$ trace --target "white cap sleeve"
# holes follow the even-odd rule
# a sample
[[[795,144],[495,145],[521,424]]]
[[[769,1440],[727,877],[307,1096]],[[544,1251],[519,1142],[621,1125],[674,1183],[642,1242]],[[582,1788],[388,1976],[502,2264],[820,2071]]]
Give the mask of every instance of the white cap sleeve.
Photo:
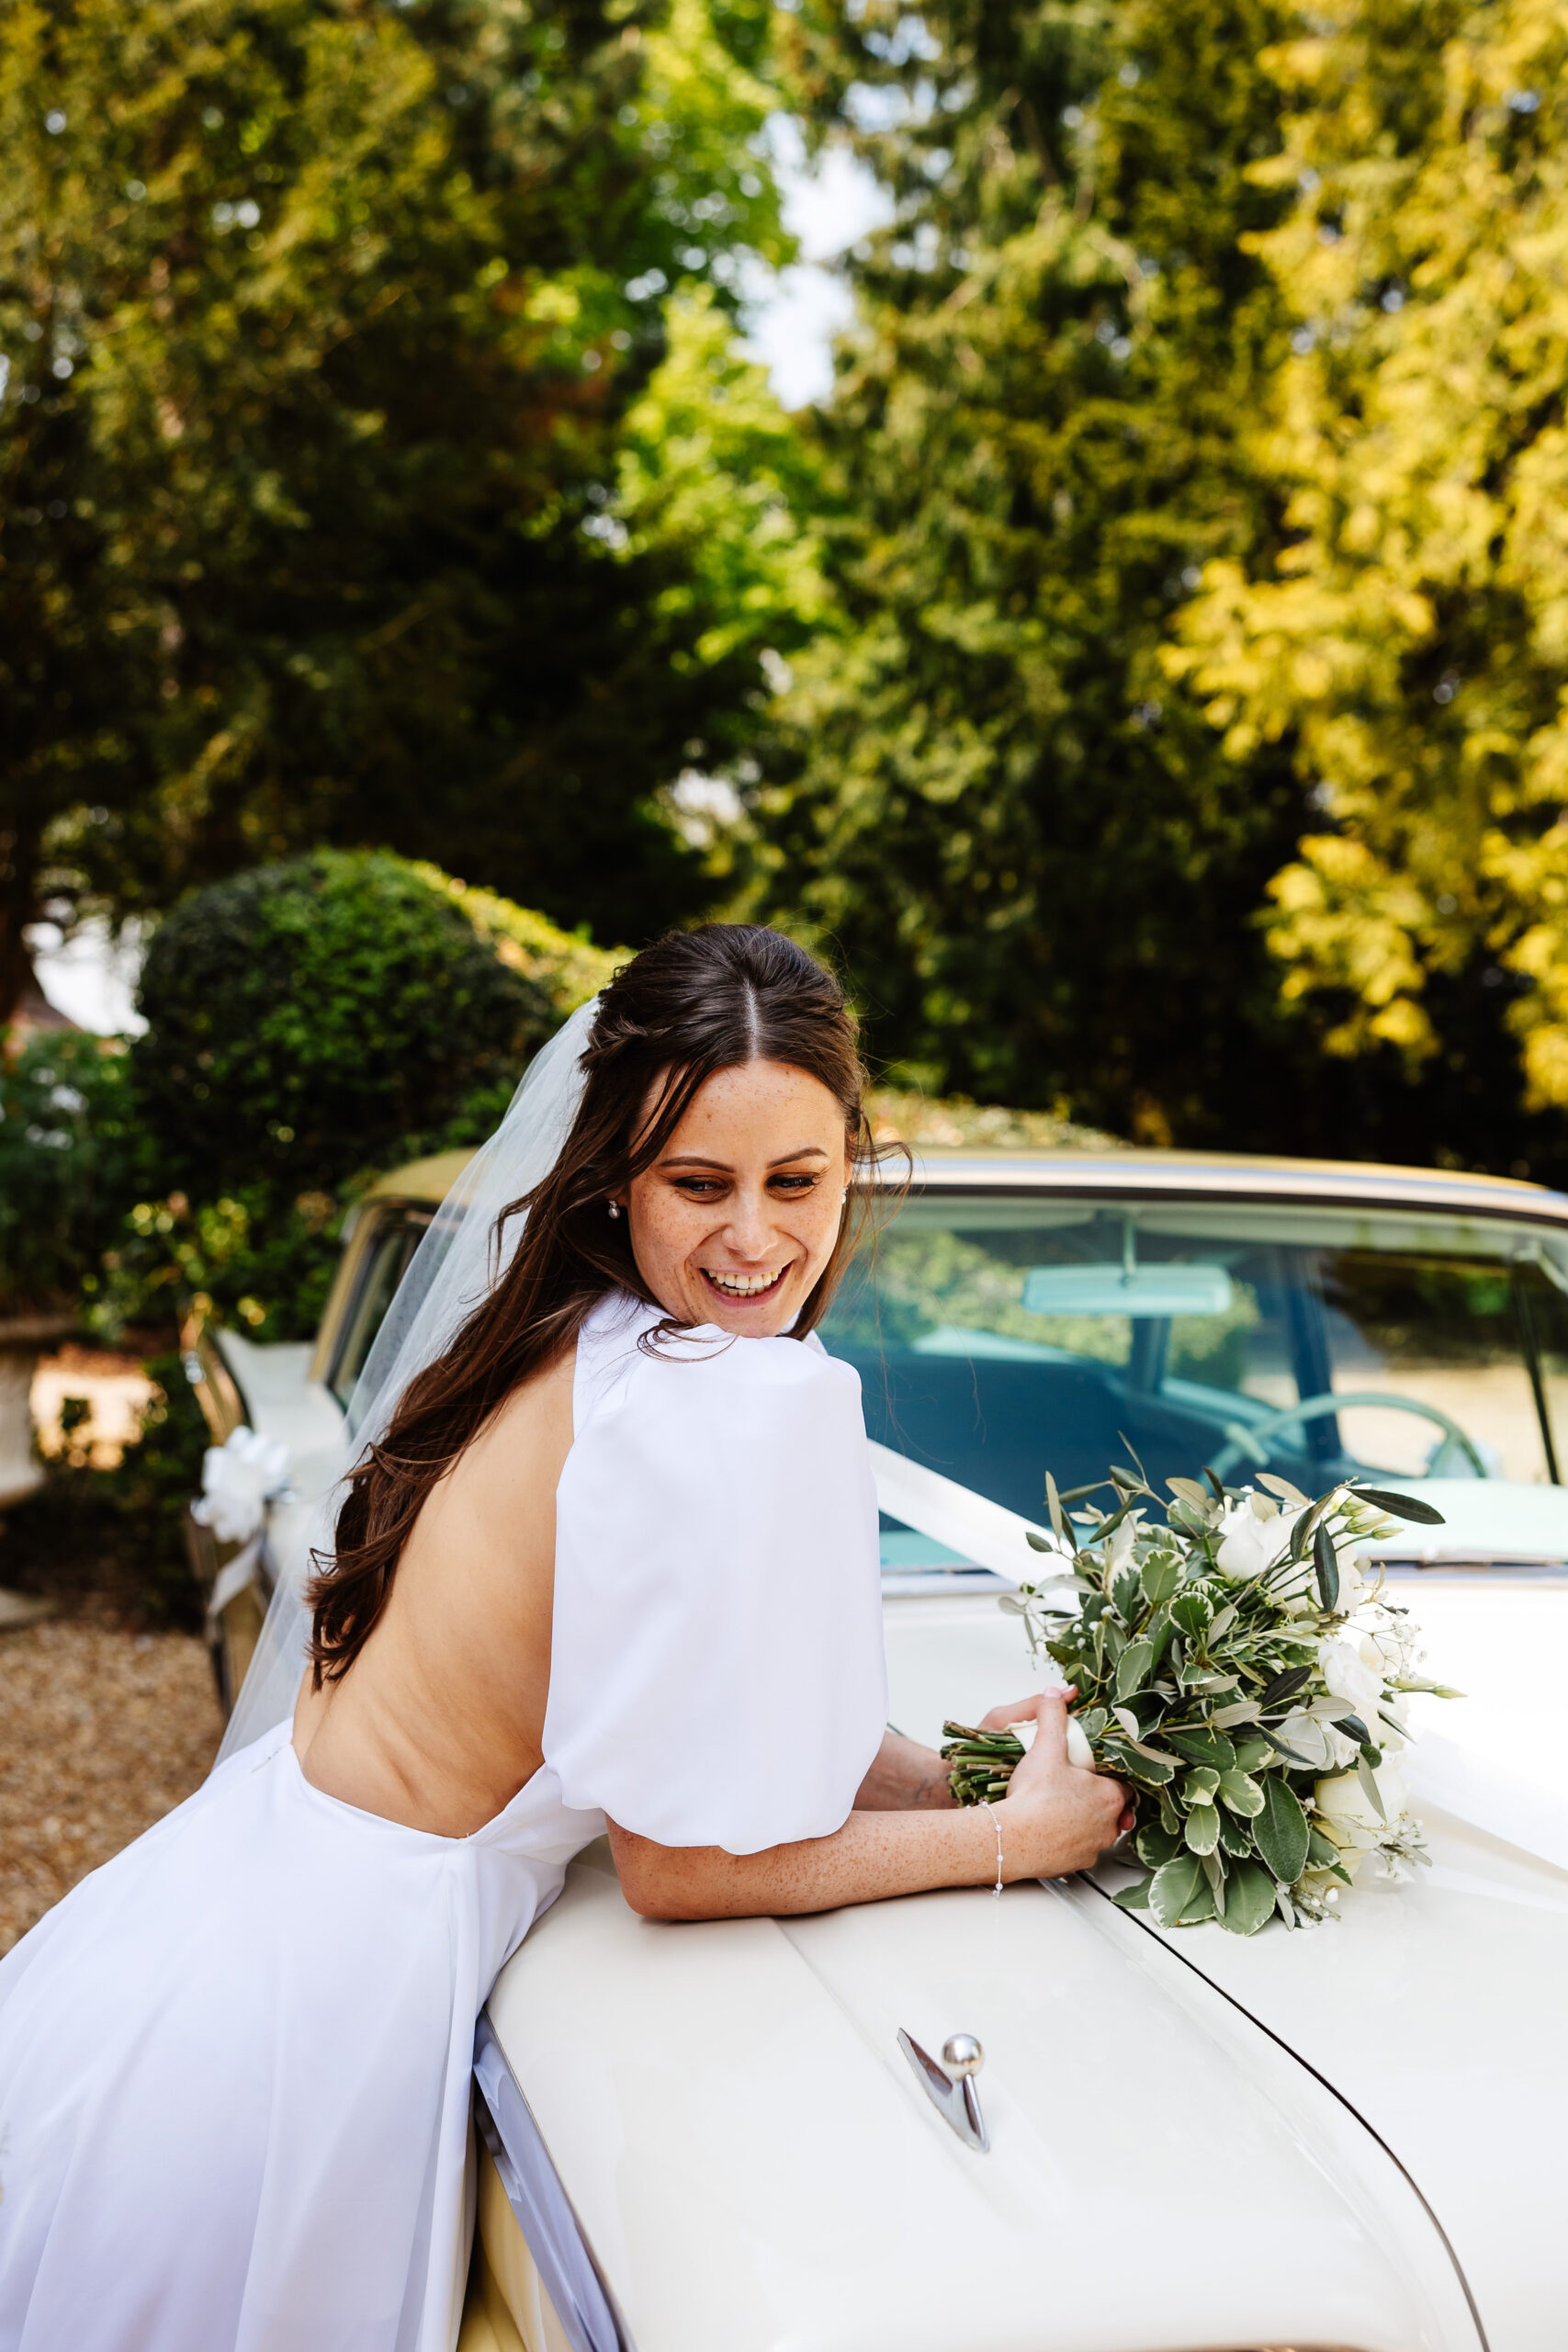
[[[572,1445],[558,1485],[551,1679],[542,1747],[570,1807],[602,1810],[620,1826],[666,1846],[716,1845],[738,1855],[832,1833],[842,1826],[884,1733],[886,1709],[875,1498],[854,1370],[790,1339],[734,1339],[710,1327],[638,1350],[637,1340],[660,1319],[657,1311],[620,1296],[598,1308],[579,1340]]]

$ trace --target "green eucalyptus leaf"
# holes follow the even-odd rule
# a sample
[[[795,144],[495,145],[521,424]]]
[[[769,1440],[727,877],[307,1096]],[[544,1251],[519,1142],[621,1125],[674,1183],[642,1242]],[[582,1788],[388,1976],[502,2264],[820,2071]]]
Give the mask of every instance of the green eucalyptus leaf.
[[[1226,1870],[1219,1851],[1201,1857],[1206,1881],[1213,1897],[1216,1914],[1223,1918],[1226,1906]]]
[[[1184,1828],[1184,1840],[1190,1850],[1201,1857],[1213,1854],[1219,1841],[1219,1816],[1216,1809],[1212,1804],[1201,1803],[1191,1806],[1188,1813]]]
[[[1264,1472],[1258,1474],[1257,1483],[1281,1499],[1296,1506],[1305,1506],[1309,1498],[1290,1481],[1275,1474]]]
[[[1151,1608],[1159,1608],[1177,1592],[1180,1582],[1180,1563],[1176,1555],[1166,1551],[1153,1554],[1141,1569],[1141,1581],[1145,1596]]]
[[[1258,1781],[1237,1768],[1233,1768],[1219,1777],[1219,1792],[1224,1803],[1235,1813],[1249,1820],[1263,1813],[1265,1802],[1264,1791]]]
[[[1220,1784],[1221,1773],[1213,1767],[1204,1766],[1189,1770],[1183,1777],[1179,1792],[1183,1802],[1189,1804],[1213,1803]]]
[[[1158,1788],[1173,1780],[1176,1767],[1171,1758],[1128,1738],[1125,1734],[1112,1734],[1104,1741],[1101,1759],[1116,1776],[1133,1779],[1146,1786]]]
[[[1255,1862],[1241,1861],[1235,1865],[1227,1884],[1225,1905],[1221,1923],[1231,1933],[1246,1936],[1257,1933],[1273,1914],[1276,1906],[1275,1882],[1269,1871]]]
[[[1235,1747],[1223,1732],[1201,1725],[1184,1725],[1167,1728],[1162,1735],[1176,1751],[1192,1763],[1212,1766],[1217,1772],[1230,1770],[1236,1762]]]
[[[1197,1481],[1182,1476],[1171,1476],[1165,1483],[1178,1498],[1201,1511],[1207,1511],[1210,1499],[1209,1494],[1203,1485]]]
[[[1363,1792],[1382,1821],[1386,1823],[1387,1815],[1382,1797],[1375,1775],[1365,1756],[1361,1755],[1357,1758],[1356,1770]]]
[[[1121,1617],[1129,1623],[1139,1613],[1143,1600],[1143,1588],[1140,1572],[1129,1563],[1123,1565],[1112,1578],[1111,1589],[1112,1603]]]
[[[1117,1662],[1114,1685],[1114,1694],[1117,1701],[1124,1701],[1136,1693],[1143,1686],[1154,1663],[1154,1652],[1147,1641],[1138,1640],[1129,1645]]]
[[[1156,1870],[1151,1882],[1149,1907],[1161,1927],[1173,1928],[1179,1924],[1185,1909],[1193,1900],[1201,1885],[1207,1893],[1198,1856],[1189,1853],[1179,1856]]]
[[[1136,1883],[1122,1890],[1111,1898],[1118,1906],[1130,1910],[1144,1910],[1151,1907],[1152,1874],[1140,1879]]]
[[[1253,1838],[1273,1877],[1287,1885],[1292,1884],[1307,1865],[1313,1836],[1299,1799],[1281,1776],[1272,1772],[1262,1782],[1263,1805],[1253,1822]]]
[[[1255,1849],[1250,1823],[1247,1819],[1239,1818],[1222,1807],[1219,1812],[1220,1825],[1220,1850],[1228,1856],[1250,1859]]]
[[[1427,1502],[1381,1489],[1358,1486],[1354,1490],[1358,1499],[1390,1516],[1416,1523],[1439,1525],[1446,1523],[1442,1514]]]
[[[1260,1704],[1266,1709],[1272,1709],[1282,1705],[1303,1689],[1311,1679],[1312,1669],[1308,1665],[1283,1670],[1266,1687],[1261,1695]]]
[[[1182,1590],[1170,1603],[1170,1611],[1173,1621],[1190,1638],[1200,1640],[1206,1632],[1213,1615],[1213,1602],[1207,1590],[1200,1584]]]
[[[1179,1924],[1182,1926],[1190,1926],[1213,1919],[1216,1908],[1213,1888],[1206,1878],[1201,1878],[1190,1902],[1183,1908]]]
[[[1260,1737],[1254,1737],[1236,1743],[1235,1768],[1244,1772],[1251,1773],[1269,1761],[1272,1753],[1268,1742]]]
[[[1139,1857],[1152,1871],[1175,1858],[1181,1849],[1179,1838],[1172,1835],[1157,1823],[1148,1822],[1140,1828],[1135,1838],[1135,1849]]]
[[[1309,1825],[1307,1865],[1315,1869],[1334,1868],[1339,1864],[1340,1849],[1325,1834],[1314,1826]]]
[[[1331,1612],[1337,1605],[1339,1590],[1339,1574],[1337,1559],[1333,1543],[1325,1526],[1320,1524],[1314,1533],[1313,1545],[1316,1585],[1321,1606]]]

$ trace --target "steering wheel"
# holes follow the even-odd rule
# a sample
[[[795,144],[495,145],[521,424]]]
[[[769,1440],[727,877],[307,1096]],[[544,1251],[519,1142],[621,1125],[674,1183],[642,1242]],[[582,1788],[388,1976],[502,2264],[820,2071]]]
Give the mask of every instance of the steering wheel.
[[[1224,1433],[1229,1442],[1213,1457],[1209,1466],[1222,1482],[1248,1457],[1259,1468],[1270,1461],[1269,1441],[1288,1427],[1359,1407],[1393,1408],[1414,1413],[1438,1425],[1467,1455],[1477,1477],[1487,1478],[1490,1474],[1475,1443],[1457,1422],[1437,1407],[1403,1396],[1372,1392],[1317,1395],[1266,1415],[1254,1424],[1227,1423]]]

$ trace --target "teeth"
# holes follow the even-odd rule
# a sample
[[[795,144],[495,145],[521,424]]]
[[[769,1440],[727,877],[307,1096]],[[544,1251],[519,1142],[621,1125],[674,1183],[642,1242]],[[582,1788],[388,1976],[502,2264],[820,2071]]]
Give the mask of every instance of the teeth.
[[[772,1286],[780,1278],[781,1269],[769,1273],[751,1275],[704,1270],[714,1285],[734,1295],[743,1297],[754,1295]]]

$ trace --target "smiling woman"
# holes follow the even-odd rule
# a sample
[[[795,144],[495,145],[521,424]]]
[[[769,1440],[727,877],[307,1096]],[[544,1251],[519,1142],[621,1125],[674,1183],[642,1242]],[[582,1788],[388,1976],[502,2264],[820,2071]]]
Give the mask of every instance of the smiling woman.
[[[1118,1834],[1122,1788],[1067,1763],[1064,1693],[1011,1702],[998,1720],[1038,1715],[1043,1730],[989,1815],[954,1807],[939,1757],[886,1729],[876,1508],[856,1374],[815,1337],[848,1250],[850,1171],[869,1151],[852,1021],[833,978],[777,933],[717,925],[645,950],[547,1050],[567,1084],[535,1076],[484,1157],[520,1193],[434,1276],[431,1351],[411,1325],[312,1586],[310,1655],[294,1714],[227,1758],[198,1795],[44,1919],[0,1969],[0,2351],[210,2352],[450,2351],[462,2298],[475,2020],[499,1970],[559,1890],[568,1860],[607,1829],[626,1902],[668,1920],[816,1910],[920,1889],[1057,1874],[1092,1860]],[[518,1182],[541,1101],[560,1112],[543,1182]]]
[[[633,1257],[656,1297],[679,1304],[683,1319],[752,1336],[787,1329],[828,1265],[844,1222],[854,1137],[847,1136],[843,1107],[825,1083],[803,1070],[770,1060],[716,1072],[698,1092],[655,1164],[624,1189]]]

